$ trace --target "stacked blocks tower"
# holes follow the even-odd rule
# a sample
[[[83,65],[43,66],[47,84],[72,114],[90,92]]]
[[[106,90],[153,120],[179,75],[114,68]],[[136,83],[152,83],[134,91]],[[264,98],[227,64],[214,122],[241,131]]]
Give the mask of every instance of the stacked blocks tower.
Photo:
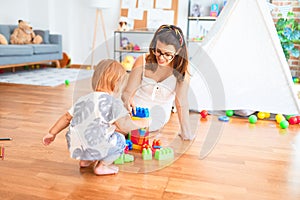
[[[137,149],[140,150],[143,148],[141,148],[143,144],[147,144],[149,143],[148,136],[149,138],[149,133],[148,129],[144,128],[139,128],[141,129],[132,130],[130,134],[132,143],[133,143],[133,149]],[[134,120],[138,120],[144,118],[149,118],[149,112],[148,108],[146,108],[136,107],[136,113],[133,112],[132,115],[132,119]]]

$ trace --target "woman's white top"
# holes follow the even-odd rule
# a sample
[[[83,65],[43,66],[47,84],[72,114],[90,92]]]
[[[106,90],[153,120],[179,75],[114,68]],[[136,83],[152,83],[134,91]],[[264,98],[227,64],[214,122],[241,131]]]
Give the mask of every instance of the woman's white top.
[[[151,119],[151,123],[149,129],[151,131],[159,130],[169,121],[172,107],[174,105],[175,95],[175,91],[177,79],[173,74],[168,77],[162,81],[158,82],[152,79],[145,76],[145,55],[144,57],[143,70],[141,84],[139,88],[138,87],[134,97],[135,107],[141,107],[148,108]]]

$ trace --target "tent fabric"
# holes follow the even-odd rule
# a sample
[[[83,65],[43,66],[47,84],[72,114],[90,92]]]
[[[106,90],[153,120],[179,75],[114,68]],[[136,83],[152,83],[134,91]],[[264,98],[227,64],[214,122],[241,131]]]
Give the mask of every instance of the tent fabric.
[[[231,0],[224,7],[215,23],[202,42],[198,45],[197,50],[190,58],[191,72],[192,76],[191,81],[191,88],[189,93],[190,109],[200,111],[204,109],[209,110],[252,110],[275,113],[290,114],[295,114],[300,113],[298,99],[294,90],[294,85],[288,64],[285,58],[275,27],[273,20],[268,8],[266,1],[258,0]]]

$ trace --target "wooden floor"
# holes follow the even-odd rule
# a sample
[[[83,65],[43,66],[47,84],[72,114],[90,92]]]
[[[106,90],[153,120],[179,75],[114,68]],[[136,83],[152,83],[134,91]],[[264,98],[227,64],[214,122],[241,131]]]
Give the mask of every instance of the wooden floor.
[[[121,173],[111,176],[95,176],[92,172],[92,168],[84,169],[79,169],[77,161],[70,158],[63,132],[52,145],[47,147],[43,146],[41,142],[42,138],[59,116],[71,106],[74,92],[74,83],[67,87],[63,85],[58,87],[44,87],[6,84],[0,84],[0,137],[12,137],[13,141],[0,141],[5,147],[5,159],[0,161],[0,199],[25,200],[51,199],[55,200],[98,199],[175,199],[260,200],[300,200],[300,125],[291,126],[286,130],[280,130],[274,121],[259,121],[256,125],[251,125],[244,119],[232,118],[230,122],[226,123],[218,121],[215,117],[209,116],[207,120],[200,120],[199,114],[192,114],[193,127],[197,132],[197,137],[193,143],[182,142],[176,138],[171,139],[170,145],[177,146],[176,153],[176,159],[171,163],[161,163],[157,161],[143,162],[137,155],[135,162],[120,167]],[[176,114],[173,114],[171,121],[164,131],[169,139],[173,137],[178,129]],[[205,157],[200,157],[200,152],[208,152],[210,146],[216,144],[213,150]],[[164,137],[162,132],[159,137]]]

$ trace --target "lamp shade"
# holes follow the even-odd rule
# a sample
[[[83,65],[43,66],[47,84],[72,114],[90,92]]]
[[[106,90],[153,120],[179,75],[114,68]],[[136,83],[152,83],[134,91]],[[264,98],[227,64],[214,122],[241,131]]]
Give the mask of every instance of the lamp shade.
[[[113,1],[109,0],[89,0],[89,6],[95,8],[103,9],[112,7],[112,5]]]

